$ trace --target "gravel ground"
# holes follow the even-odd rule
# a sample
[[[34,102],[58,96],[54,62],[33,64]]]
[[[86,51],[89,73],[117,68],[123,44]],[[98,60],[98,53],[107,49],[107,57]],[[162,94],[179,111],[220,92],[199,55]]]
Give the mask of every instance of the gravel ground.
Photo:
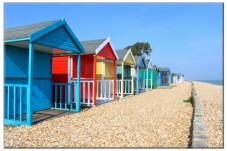
[[[223,122],[224,116],[223,118],[224,113],[224,109],[223,102],[224,102],[223,95],[223,86],[221,86],[210,84],[199,82],[194,82],[196,91],[199,98],[200,98],[203,109],[203,116],[206,124],[208,128],[209,136],[209,147],[224,147],[224,143],[223,141],[224,137]]]
[[[31,148],[38,147],[149,147],[153,148],[172,147],[177,147],[184,148],[188,147],[190,132],[191,121],[193,109],[191,104],[183,101],[190,97],[191,93],[191,83],[185,82],[170,89],[155,89],[151,91],[121,100],[112,102],[78,113],[71,114],[39,123],[31,127],[23,126],[18,127],[4,126],[4,143],[5,147],[27,147]]]

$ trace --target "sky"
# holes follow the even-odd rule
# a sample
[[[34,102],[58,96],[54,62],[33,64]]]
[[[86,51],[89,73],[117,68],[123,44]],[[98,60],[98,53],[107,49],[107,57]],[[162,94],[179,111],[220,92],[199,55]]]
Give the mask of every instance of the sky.
[[[116,50],[124,48],[137,42],[149,42],[152,48],[151,58],[154,65],[161,67],[169,67],[172,73],[183,73],[188,80],[223,80],[223,52],[223,3],[4,3],[4,29],[19,26],[47,21],[52,20],[65,18],[67,22],[79,40],[87,40],[107,38],[109,35],[113,46]]]

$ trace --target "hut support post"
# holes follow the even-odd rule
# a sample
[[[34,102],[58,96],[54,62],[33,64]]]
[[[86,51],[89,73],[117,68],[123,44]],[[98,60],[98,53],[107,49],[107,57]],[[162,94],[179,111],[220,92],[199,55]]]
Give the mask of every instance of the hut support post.
[[[168,84],[170,87],[171,83],[170,84],[171,81],[171,76],[169,71],[168,73]]]
[[[81,55],[80,54],[76,55],[78,56],[77,59],[77,78],[76,93],[76,112],[79,112],[80,110],[80,67],[81,65],[80,64],[81,60],[80,62],[81,58]]]
[[[148,73],[148,67],[146,70],[146,91],[148,91],[148,86],[149,88],[148,81],[149,80]]]
[[[97,59],[96,61],[96,55],[94,55],[93,58],[93,104],[96,105],[96,90],[97,92],[96,87],[96,63]]]
[[[113,67],[114,70],[113,74],[114,72],[113,86],[113,97],[115,101],[116,97],[116,81],[117,77],[116,79],[117,72],[116,74],[117,67],[116,60],[114,60],[114,65],[113,63],[114,67],[114,69]]]
[[[134,94],[134,65],[132,65],[131,71],[132,71],[131,75],[132,73],[132,77],[131,88],[132,94]]]
[[[151,88],[152,90],[153,79],[152,70],[150,70],[151,80],[150,78],[151,82]]]
[[[136,71],[137,75],[136,86],[136,94],[138,94],[139,84],[139,67],[137,65]]]
[[[121,98],[123,98],[124,86],[124,62],[122,62],[122,76],[121,89]]]
[[[34,56],[34,46],[32,42],[30,42],[29,45],[29,51],[28,66],[28,85],[27,100],[27,122],[30,127],[33,123],[32,120],[33,122],[32,113],[32,95],[33,79],[33,68],[34,58],[33,60]]]

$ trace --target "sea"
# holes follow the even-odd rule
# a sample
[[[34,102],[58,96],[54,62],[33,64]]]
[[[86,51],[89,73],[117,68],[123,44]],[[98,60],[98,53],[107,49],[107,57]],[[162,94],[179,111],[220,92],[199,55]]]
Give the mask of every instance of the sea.
[[[221,85],[224,86],[224,81],[222,80],[194,80],[192,81],[196,81],[208,83],[217,85]]]

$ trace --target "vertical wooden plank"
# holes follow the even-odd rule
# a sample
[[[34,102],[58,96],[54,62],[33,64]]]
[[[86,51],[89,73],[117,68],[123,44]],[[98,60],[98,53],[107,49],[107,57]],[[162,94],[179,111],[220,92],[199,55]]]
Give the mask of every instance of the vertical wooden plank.
[[[96,79],[97,81],[96,72],[96,61],[97,63],[96,59],[96,55],[94,55],[93,58],[93,102],[95,106],[96,104],[96,99],[97,95],[96,97],[97,92],[95,91],[98,91],[98,86],[96,90]]]
[[[111,80],[109,80],[109,93],[108,97],[110,100],[111,90]]]
[[[74,90],[74,102],[72,103],[76,104],[76,107],[77,105],[76,102],[77,104],[77,82],[74,82],[74,86],[73,84]]]
[[[83,99],[83,103],[85,103],[86,96],[85,95],[86,91],[85,90],[86,85],[85,81],[81,82],[83,83],[83,88],[82,92],[83,96],[82,101]]]
[[[64,85],[65,89],[65,109],[67,109],[67,99],[68,101],[67,96],[67,89],[68,85],[66,84]]]
[[[117,90],[116,86],[117,82],[116,79],[117,81],[116,75],[117,77],[116,69],[117,71],[117,66],[116,61],[115,59],[113,64],[114,68],[113,66],[114,73],[113,71],[114,76],[113,83],[113,98],[116,99],[116,88]]]
[[[104,98],[106,98],[107,88],[107,80],[103,80],[104,84],[104,88],[105,86],[104,91]]]
[[[99,97],[99,92],[98,94],[99,90],[98,88],[99,84],[99,81],[94,82],[96,81],[93,82],[97,83],[97,87],[96,92],[97,90],[96,95],[96,97]]]
[[[20,102],[20,121],[23,121],[23,114],[22,101],[22,88],[24,87],[20,87],[20,93],[19,91],[20,95],[19,93],[20,100],[19,98]]]
[[[57,108],[57,99],[58,93],[57,88],[57,84],[54,84],[55,94],[55,108]]]
[[[148,79],[149,81],[148,72],[148,67],[146,71],[147,77],[146,75],[147,79],[146,77],[147,81],[146,80],[147,84],[146,82],[147,87],[147,92],[149,87]]]
[[[80,62],[81,58],[81,54],[78,53],[77,56],[78,56],[77,59],[77,89],[76,94],[77,92],[76,99],[76,112],[79,112],[80,110],[80,74],[81,60]]]
[[[131,69],[132,73],[132,77],[131,88],[131,93],[134,94],[134,75],[135,77],[134,70],[134,65],[132,65],[132,71]]]
[[[103,82],[101,79],[100,83],[101,87],[100,91],[101,93],[100,92],[100,97],[103,98],[102,88]]]
[[[7,100],[7,119],[10,119],[10,86],[8,86]]]
[[[88,95],[87,102],[89,105],[90,99],[90,81],[87,82],[88,86]]]
[[[28,84],[27,99],[27,123],[30,127],[33,123],[32,106],[32,95],[33,79],[33,68],[34,58],[33,60],[34,56],[34,46],[32,42],[30,42],[29,45],[29,50],[28,65]]]
[[[127,91],[127,80],[124,80],[124,93],[128,92]]]
[[[62,109],[62,84],[60,84],[60,109]]]
[[[124,80],[124,62],[122,60],[122,77],[121,81],[122,79],[121,88],[121,98],[123,98],[124,94],[123,96],[124,90],[124,82],[123,84]]]
[[[137,71],[137,79],[136,84],[137,82],[136,86],[137,84],[136,90],[136,94],[138,94],[139,86],[139,67],[137,65],[136,71],[137,69],[136,73]]]
[[[73,87],[72,83],[70,83],[70,87],[69,92],[70,96],[69,94],[70,107],[70,111],[72,111],[72,93]]]
[[[13,113],[14,117],[14,120],[16,120],[16,115],[17,117],[16,112],[16,86],[14,84],[13,89],[14,96],[13,94],[14,100],[13,98],[14,102],[13,100],[14,111],[14,115]]]

